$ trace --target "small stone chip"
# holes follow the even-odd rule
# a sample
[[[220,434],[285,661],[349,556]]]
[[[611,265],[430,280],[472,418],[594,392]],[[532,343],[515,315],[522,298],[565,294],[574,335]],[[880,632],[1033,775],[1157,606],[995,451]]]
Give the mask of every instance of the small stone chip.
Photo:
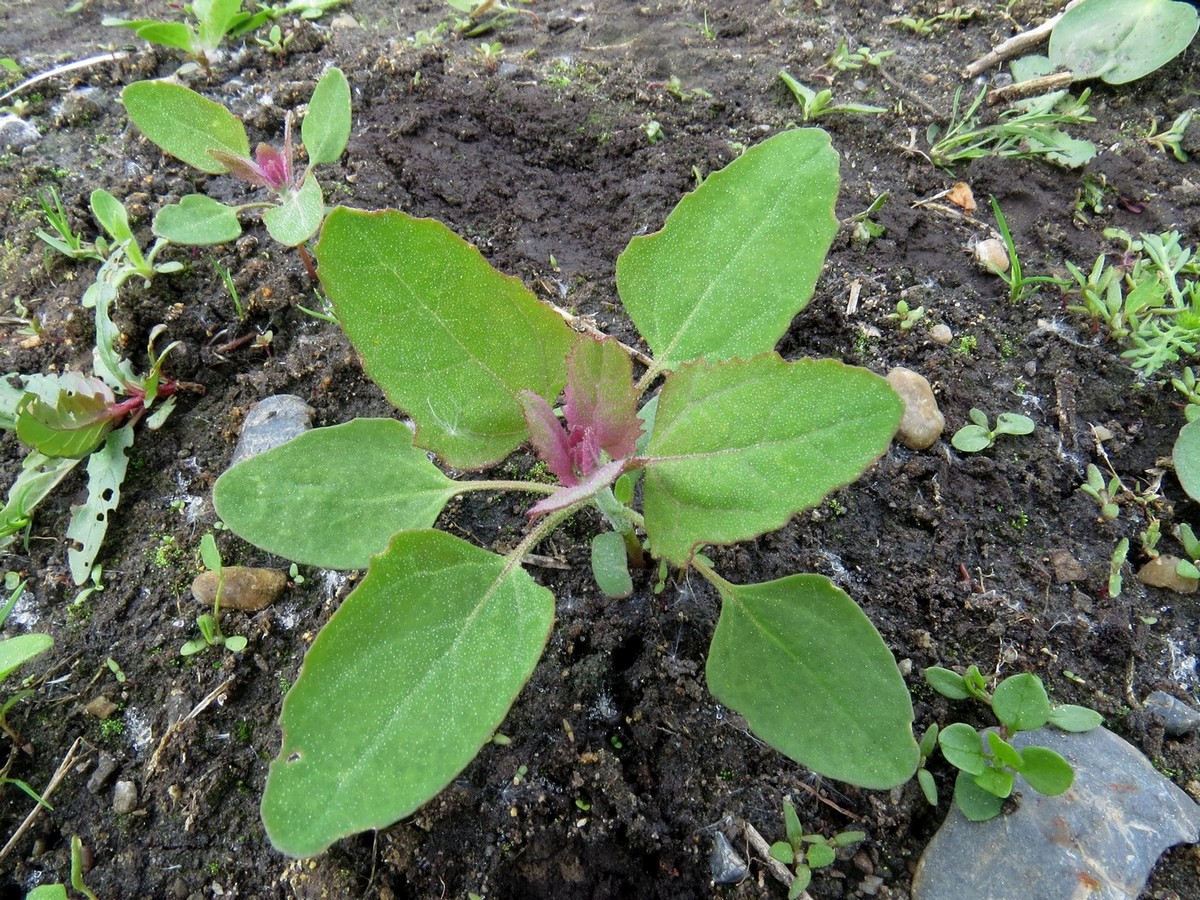
[[[84,709],[87,714],[99,719],[104,720],[108,719],[117,712],[118,706],[109,698],[103,695],[99,695],[87,703]]]
[[[113,801],[113,812],[118,815],[124,815],[132,812],[137,807],[138,797],[137,785],[133,781],[122,780],[115,783]]]
[[[251,612],[262,610],[277,600],[287,583],[286,573],[280,570],[235,566],[227,566],[223,568],[224,580],[221,599],[221,607]],[[218,581],[217,574],[211,570],[200,574],[192,583],[192,594],[199,602],[211,606],[215,599]]]
[[[1178,574],[1177,565],[1181,560],[1176,557],[1164,554],[1150,560],[1137,571],[1137,578],[1144,584],[1155,587],[1164,588],[1180,593],[1188,594],[1196,592],[1200,583],[1195,578],[1191,578]]]

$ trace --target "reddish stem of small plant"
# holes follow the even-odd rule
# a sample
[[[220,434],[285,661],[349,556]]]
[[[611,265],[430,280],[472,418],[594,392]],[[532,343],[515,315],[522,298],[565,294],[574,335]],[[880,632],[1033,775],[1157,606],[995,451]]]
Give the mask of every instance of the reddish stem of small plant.
[[[305,267],[306,271],[310,278],[314,283],[318,281],[317,271],[313,260],[307,249],[303,244],[299,244],[296,248]]]

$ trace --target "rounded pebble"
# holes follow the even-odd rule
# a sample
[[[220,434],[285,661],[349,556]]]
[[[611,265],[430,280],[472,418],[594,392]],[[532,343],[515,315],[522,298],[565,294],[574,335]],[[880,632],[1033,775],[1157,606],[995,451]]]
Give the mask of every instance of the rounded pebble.
[[[311,426],[312,409],[297,395],[284,394],[268,397],[254,404],[246,414],[239,439],[230,463],[231,466],[278,446],[307,431]]]
[[[223,570],[224,579],[221,598],[222,608],[253,612],[263,609],[277,600],[287,583],[287,574],[280,570],[235,566],[225,566]],[[193,596],[201,603],[211,606],[216,598],[218,581],[217,572],[207,571],[197,576],[192,585]]]
[[[137,808],[138,795],[137,786],[133,781],[116,781],[114,788],[113,803],[113,812],[118,815],[125,815]]]
[[[1183,576],[1177,573],[1177,565],[1181,560],[1174,556],[1164,554],[1150,560],[1138,570],[1137,577],[1142,583],[1154,587],[1163,588],[1185,594],[1195,593],[1200,585],[1197,579]]]
[[[939,323],[931,328],[929,334],[930,338],[935,342],[943,346],[948,345],[953,341],[953,333],[949,326],[944,323]]]
[[[903,400],[905,409],[896,437],[904,446],[914,450],[925,450],[932,446],[944,432],[945,420],[939,409],[929,382],[918,373],[903,367],[895,367],[888,374],[885,379]]]

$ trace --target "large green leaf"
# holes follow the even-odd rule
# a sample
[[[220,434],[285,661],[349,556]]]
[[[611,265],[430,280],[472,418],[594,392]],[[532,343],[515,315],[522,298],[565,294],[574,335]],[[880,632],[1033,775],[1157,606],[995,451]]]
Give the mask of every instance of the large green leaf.
[[[1181,430],[1173,447],[1173,460],[1177,476],[1185,492],[1194,500],[1200,500],[1200,420],[1187,423]]]
[[[843,592],[821,575],[797,575],[762,584],[739,586],[722,584],[722,610],[705,665],[709,690],[722,703],[745,716],[753,732],[782,753],[817,773],[863,787],[887,790],[910,779],[918,766],[919,750],[912,733],[913,711],[909,694],[892,655],[863,611]]]
[[[1069,70],[1079,79],[1098,77],[1111,84],[1121,84],[1138,79],[1161,67],[1187,48],[1197,31],[1199,18],[1192,4],[1175,0],[1086,0],[1066,12],[1052,31],[1048,56],[1055,67]]]
[[[15,636],[0,641],[0,681],[2,681],[18,667],[53,646],[53,640],[50,635],[34,633]]]
[[[798,511],[815,505],[832,490],[850,482],[886,450],[902,415],[902,402],[883,379],[867,371],[831,360],[786,362],[773,352],[747,360],[688,364],[670,375],[662,391],[647,455],[644,494],[645,525],[655,555],[676,564],[686,564],[695,545],[732,543],[781,527]]]
[[[413,447],[411,431],[401,422],[385,419],[356,419],[346,424],[309,431],[279,447],[244,461],[224,473],[214,485],[214,505],[219,516],[234,532],[256,546],[287,559],[324,568],[352,569],[365,567],[372,556],[384,550],[397,531],[431,527],[447,501],[456,493],[455,484],[432,465],[425,452]]]
[[[56,377],[58,391],[47,396],[30,393],[21,405],[16,422],[17,437],[23,442],[50,457],[84,458],[101,444],[115,424],[109,409],[116,401],[112,392],[101,379],[76,372],[69,372]],[[51,376],[47,376],[47,386],[50,382]]]
[[[477,251],[438,221],[417,219],[396,211],[368,213],[338,208],[327,217],[318,246],[319,274],[341,324],[362,357],[367,371],[393,403],[405,410],[418,425],[417,444],[434,451],[458,468],[480,468],[500,460],[528,437],[518,393],[524,388],[552,401],[565,385],[566,356],[576,336],[555,312],[539,302],[518,280],[496,272]]]
[[[145,136],[165,152],[206,173],[221,174],[228,170],[208,153],[208,149],[218,149],[246,159],[250,154],[248,139],[242,122],[224,107],[181,85],[159,81],[140,81],[127,86],[122,92],[122,98],[129,116]]]
[[[833,212],[838,188],[838,159],[825,132],[816,128],[786,131],[754,147],[681,200],[658,234],[634,238],[617,262],[617,283],[622,302],[654,353],[656,369],[672,369],[699,356],[714,360],[753,355],[773,348],[795,315],[808,304],[838,223]]]
[[[286,697],[281,718],[284,740],[278,757],[271,765],[261,812],[269,835],[276,848],[295,856],[314,855],[342,836],[392,823],[418,809],[454,778],[489,740],[536,665],[553,624],[553,597],[516,564],[437,530],[398,533],[386,553],[374,558],[364,581],[342,604],[308,651],[298,681]]]
[[[351,125],[351,94],[347,79],[340,69],[332,66],[322,77],[313,92],[301,129],[302,140],[311,164],[332,163],[340,157],[348,142]]]

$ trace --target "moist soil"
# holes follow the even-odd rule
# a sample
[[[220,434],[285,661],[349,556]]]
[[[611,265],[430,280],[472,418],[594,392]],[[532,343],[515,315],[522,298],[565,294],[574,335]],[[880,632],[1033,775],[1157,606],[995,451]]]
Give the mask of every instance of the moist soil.
[[[1113,523],[1078,489],[1092,461],[1153,497],[1167,552],[1181,552],[1170,530],[1197,517],[1166,462],[1183,417],[1170,386],[1138,380],[1103,333],[1070,313],[1056,288],[1013,305],[1002,282],[974,266],[969,247],[995,224],[985,198],[1000,201],[1027,272],[1059,275],[1119,250],[1103,229],[1198,235],[1196,171],[1139,139],[1152,119],[1168,124],[1200,90],[1196,48],[1136,84],[1092,86],[1090,124],[1073,129],[1101,150],[1081,171],[1015,158],[983,158],[947,172],[922,157],[929,124],[946,122],[967,62],[1054,11],[1052,3],[988,4],[921,37],[894,21],[901,15],[933,16],[945,5],[829,0],[534,4],[482,38],[456,36],[446,5],[354,0],[345,19],[279,23],[294,38],[283,60],[241,41],[190,85],[243,115],[253,140],[281,141],[284,111],[302,105],[326,65],[340,65],[353,87],[354,129],[346,156],[322,175],[332,202],[436,217],[476,245],[494,266],[630,344],[639,341],[615,294],[614,260],[632,236],[654,230],[695,181],[801,117],[779,69],[842,100],[888,106],[887,114],[822,117],[842,160],[838,217],[849,219],[886,191],[881,236],[863,245],[840,231],[813,299],[778,346],[784,357],[832,357],[882,372],[905,365],[930,379],[949,425],[941,441],[920,453],[895,445],[864,477],[772,535],[710,553],[731,581],[763,581],[797,572],[825,573],[862,605],[909,676],[919,733],[933,722],[989,722],[968,704],[951,704],[922,685],[924,667],[979,665],[988,676],[1037,672],[1057,701],[1089,705],[1195,797],[1200,761],[1196,737],[1168,738],[1135,708],[1155,688],[1186,698],[1196,687],[1198,600],[1138,583],[1144,513],[1129,500]],[[200,608],[190,596],[201,536],[214,525],[211,484],[227,465],[247,407],[274,392],[300,395],[323,427],[364,415],[395,415],[338,329],[299,310],[317,302],[304,266],[253,222],[233,246],[167,251],[185,270],[124,288],[115,314],[135,360],[155,324],[182,345],[170,356],[169,375],[199,384],[158,432],[141,429],[101,556],[104,589],[79,602],[66,566],[65,526],[86,485],[79,469],[38,509],[28,540],[7,552],[2,565],[28,579],[28,593],[5,629],[49,632],[55,647],[25,669],[33,692],[10,711],[12,777],[42,789],[79,739],[51,805],[0,860],[3,898],[69,875],[70,836],[82,838],[89,886],[101,897],[784,897],[757,857],[740,885],[713,885],[709,861],[714,831],[742,819],[773,841],[782,837],[781,798],[791,796],[808,831],[864,830],[867,838],[814,878],[813,897],[908,897],[915,862],[947,811],[953,776],[940,761],[933,766],[943,802],[932,809],[913,782],[887,793],[862,790],[818,778],[761,743],[705,690],[704,659],[720,607],[707,583],[685,575],[658,594],[644,572],[631,599],[609,602],[593,586],[588,563],[592,517],[583,515],[541,547],[534,577],[558,597],[557,622],[542,661],[502,727],[509,745],[488,745],[445,791],[411,818],[298,862],[272,849],[257,813],[269,762],[279,749],[278,712],[308,645],[358,576],[305,570],[271,609],[225,615],[225,631],[249,638],[247,652],[180,657]],[[30,310],[41,333],[4,325],[3,370],[26,373],[89,369],[93,318],[78,302],[96,267],[49,253],[38,240],[38,191],[56,187],[76,229],[94,235],[86,197],[98,186],[123,199],[144,242],[156,209],[198,189],[230,202],[247,195],[230,178],[207,178],[164,156],[130,126],[117,98],[124,84],[174,73],[183,59],[100,25],[105,15],[179,17],[167,4],[14,0],[0,7],[0,53],[32,74],[117,47],[131,52],[26,90],[24,117],[43,134],[34,146],[0,156],[0,311]],[[454,504],[439,525],[488,548],[512,547],[524,523],[520,505],[508,498]],[[1032,416],[1037,430],[974,455],[953,451],[948,438],[974,408]],[[1196,849],[1176,847],[1158,864],[1145,896],[1198,898]],[[960,182],[969,184],[980,207],[972,217],[916,204]],[[841,41],[891,54],[879,65],[841,72],[826,63]],[[10,784],[0,799],[0,834],[13,835],[33,803]],[[226,563],[287,567],[226,532],[219,535]],[[1109,561],[1120,537],[1133,543],[1120,596],[1109,593]],[[927,316],[908,332],[885,318],[902,298]],[[10,482],[25,451],[5,433],[0,454]],[[134,810],[114,812],[114,781],[137,786]],[[213,263],[228,268],[245,312],[240,315]],[[1078,203],[1087,178],[1106,186],[1098,204]],[[84,711],[101,695],[117,706],[107,720]],[[505,464],[510,477],[533,464],[527,451]],[[937,322],[953,331],[948,346],[930,339]],[[480,42],[502,44],[500,58],[485,58]]]

